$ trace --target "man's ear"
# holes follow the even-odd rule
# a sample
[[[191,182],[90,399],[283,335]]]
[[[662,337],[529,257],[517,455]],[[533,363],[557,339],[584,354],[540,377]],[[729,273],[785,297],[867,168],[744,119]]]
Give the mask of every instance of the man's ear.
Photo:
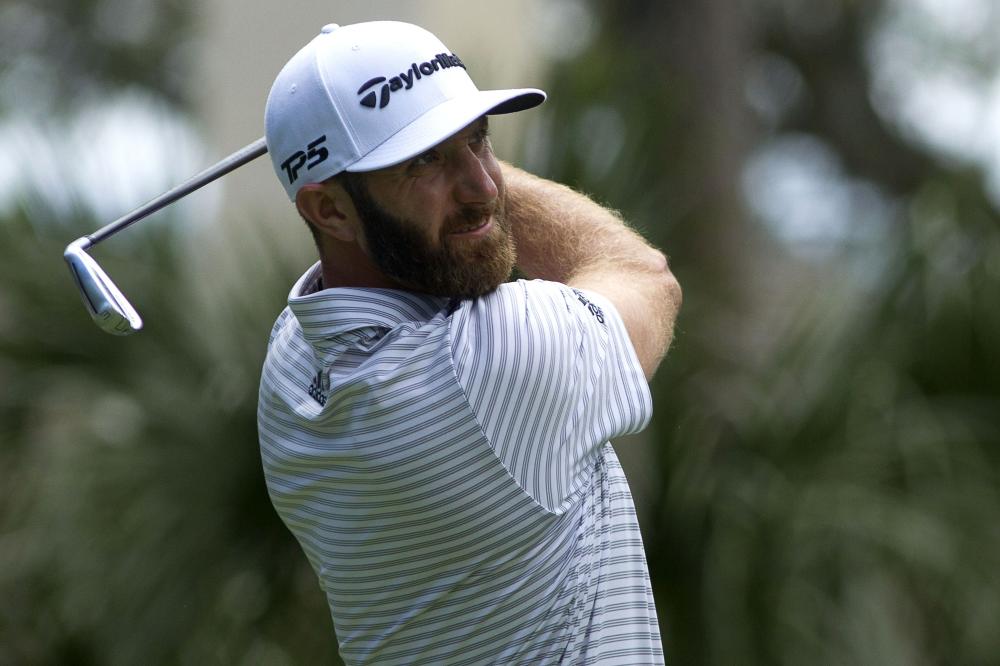
[[[357,239],[358,217],[350,197],[340,184],[335,181],[328,181],[324,183],[312,183],[302,186],[297,193],[295,202],[299,213],[323,233],[345,242],[351,242]]]

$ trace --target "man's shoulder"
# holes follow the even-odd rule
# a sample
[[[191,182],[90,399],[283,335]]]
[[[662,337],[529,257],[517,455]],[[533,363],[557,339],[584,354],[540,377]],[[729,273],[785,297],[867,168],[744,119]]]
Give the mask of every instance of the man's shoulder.
[[[571,293],[570,288],[561,283],[537,279],[517,279],[502,284],[494,290],[480,297],[462,302],[463,305],[471,305],[488,308],[493,307],[502,307],[507,304],[534,301],[563,301],[567,293]]]
[[[609,316],[606,304],[594,299],[590,295],[557,282],[521,279],[506,283],[490,293],[477,298],[460,301],[449,315],[452,350],[460,364],[466,357],[486,357],[490,362],[504,366],[516,355],[525,354],[535,358],[537,363],[555,363],[557,358],[570,363],[583,346],[606,346],[609,333],[606,323]],[[529,373],[540,368],[524,368]]]
[[[591,292],[573,288],[563,283],[537,279],[518,279],[501,285],[495,290],[479,298],[462,301],[455,310],[462,316],[497,320],[497,324],[505,326],[535,322],[540,323],[550,322],[555,326],[561,322],[577,324],[592,322],[604,327],[613,308],[606,300]]]

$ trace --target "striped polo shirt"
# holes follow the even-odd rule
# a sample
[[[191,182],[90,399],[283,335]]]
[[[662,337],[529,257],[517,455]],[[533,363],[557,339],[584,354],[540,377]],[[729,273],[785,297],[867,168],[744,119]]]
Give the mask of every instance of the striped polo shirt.
[[[328,600],[342,657],[347,664],[660,664],[664,659],[641,538],[629,489],[609,439],[643,429],[652,415],[649,390],[618,313],[602,296],[546,281],[513,281],[480,298],[459,301],[387,289],[319,289],[321,271],[318,263],[298,281],[272,331],[261,381],[258,418],[261,453],[268,490],[275,509],[301,545]]]

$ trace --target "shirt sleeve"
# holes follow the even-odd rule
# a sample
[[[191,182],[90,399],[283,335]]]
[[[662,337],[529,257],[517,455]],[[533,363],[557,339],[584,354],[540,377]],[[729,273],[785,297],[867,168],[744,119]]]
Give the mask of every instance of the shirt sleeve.
[[[482,298],[462,302],[451,316],[451,346],[457,377],[489,442],[513,478],[541,505],[550,511],[558,511],[586,479],[602,446],[614,437],[643,430],[652,414],[650,391],[621,318],[611,303],[601,296],[552,282],[524,280],[506,284]]]

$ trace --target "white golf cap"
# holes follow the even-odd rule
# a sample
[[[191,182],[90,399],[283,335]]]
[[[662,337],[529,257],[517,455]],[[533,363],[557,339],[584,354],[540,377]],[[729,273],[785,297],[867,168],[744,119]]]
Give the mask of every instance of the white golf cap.
[[[302,185],[324,180],[342,171],[365,172],[393,165],[425,152],[483,115],[509,113],[533,107],[545,100],[545,93],[534,88],[478,91],[461,60],[431,33],[415,25],[400,22],[380,21],[342,26],[328,25],[284,66],[270,90],[265,111],[266,141],[274,170],[292,201]]]

